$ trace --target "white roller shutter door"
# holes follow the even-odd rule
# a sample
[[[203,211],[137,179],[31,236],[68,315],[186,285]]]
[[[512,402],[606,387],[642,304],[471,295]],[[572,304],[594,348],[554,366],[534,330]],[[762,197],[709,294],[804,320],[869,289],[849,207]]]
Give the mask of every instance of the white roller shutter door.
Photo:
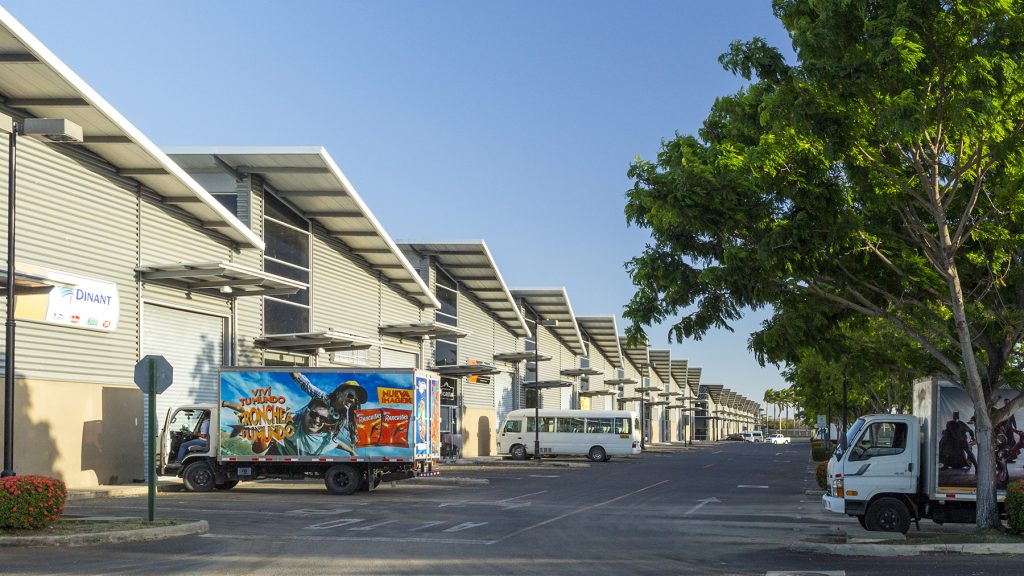
[[[495,426],[499,426],[509,412],[516,408],[514,395],[513,380],[513,373],[502,372],[492,376],[494,384],[496,417],[496,422]]]
[[[165,357],[173,368],[173,380],[171,386],[157,397],[157,428],[163,425],[166,414],[169,408],[187,404],[207,403],[214,404],[218,401],[219,371],[224,362],[226,317],[194,312],[152,304],[145,304],[143,310],[142,355],[160,355]],[[148,395],[144,395],[144,430],[148,430]]]
[[[418,368],[418,354],[406,351],[383,348],[381,350],[381,368]]]

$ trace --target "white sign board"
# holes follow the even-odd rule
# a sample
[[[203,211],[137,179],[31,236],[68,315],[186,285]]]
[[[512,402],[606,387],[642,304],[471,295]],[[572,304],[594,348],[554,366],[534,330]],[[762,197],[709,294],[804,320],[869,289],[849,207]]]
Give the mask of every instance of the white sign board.
[[[20,319],[38,321],[72,327],[112,332],[116,330],[119,313],[119,298],[116,284],[42,268],[18,264],[17,271],[19,275],[28,274],[39,284],[33,289],[17,288],[16,317]]]

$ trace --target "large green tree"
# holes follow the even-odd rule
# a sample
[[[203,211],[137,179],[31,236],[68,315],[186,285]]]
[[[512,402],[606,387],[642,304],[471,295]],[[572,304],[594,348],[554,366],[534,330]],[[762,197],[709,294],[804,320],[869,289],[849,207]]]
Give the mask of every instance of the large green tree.
[[[1020,346],[1024,328],[1024,195],[1020,194],[1024,170],[1024,24],[1022,0],[943,1],[939,0],[774,0],[773,10],[790,34],[797,61],[788,64],[779,51],[759,39],[734,43],[720,62],[751,82],[743,90],[717,100],[697,137],[679,135],[664,143],[656,161],[636,160],[628,171],[634,182],[625,211],[629,223],[650,229],[654,241],[627,266],[637,290],[625,311],[630,338],[641,338],[646,326],[672,318],[671,337],[697,337],[740,318],[743,308],[806,306],[885,320],[925,350],[938,368],[932,372],[961,385],[975,406],[980,457],[977,526],[999,527],[991,428],[1024,402],[1024,395],[1003,409],[993,406],[993,391],[1001,385],[1021,386]]]

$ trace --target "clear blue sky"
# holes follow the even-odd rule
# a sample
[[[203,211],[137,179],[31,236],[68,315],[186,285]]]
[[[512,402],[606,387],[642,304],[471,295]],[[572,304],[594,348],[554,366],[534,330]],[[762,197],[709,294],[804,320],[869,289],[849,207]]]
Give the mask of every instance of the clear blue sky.
[[[788,51],[789,41],[765,0],[668,1],[362,2],[180,1],[176,2],[10,0],[2,5],[159,146],[248,146],[321,145],[328,150],[394,239],[486,240],[511,287],[565,286],[577,315],[619,315],[633,290],[622,263],[643,250],[648,234],[626,226],[623,212],[627,167],[636,155],[653,160],[663,139],[698,130],[716,96],[734,92],[743,82],[721,69],[716,58],[734,40],[760,36]],[[759,325],[763,313],[736,323],[736,333],[716,332],[702,341],[671,345],[673,356],[703,367],[703,383],[719,383],[760,402],[765,388],[786,386],[775,368],[760,369],[745,347],[749,333]],[[654,327],[648,331],[653,347],[667,346],[666,328]]]

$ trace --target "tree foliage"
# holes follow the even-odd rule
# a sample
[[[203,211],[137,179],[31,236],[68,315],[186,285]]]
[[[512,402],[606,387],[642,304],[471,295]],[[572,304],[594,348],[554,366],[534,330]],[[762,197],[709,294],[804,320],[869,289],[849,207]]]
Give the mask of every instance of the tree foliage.
[[[789,32],[798,61],[788,64],[780,52],[760,39],[734,43],[720,59],[724,67],[750,81],[741,91],[718,98],[697,136],[679,135],[663,143],[656,161],[636,160],[628,171],[635,184],[628,194],[627,221],[651,230],[653,242],[626,266],[637,289],[625,312],[630,338],[643,338],[644,326],[672,319],[670,338],[700,338],[711,328],[727,328],[745,309],[772,306],[777,312],[763,336],[799,355],[815,330],[845,322],[879,321],[929,356],[921,369],[962,385],[978,411],[979,452],[978,526],[998,526],[990,430],[1023,400],[997,411],[992,405],[993,389],[1002,385],[1022,386],[1020,345],[1024,332],[1024,195],[1020,194],[1024,171],[1024,22],[1021,0],[942,1],[938,0],[775,0],[773,10]]]

